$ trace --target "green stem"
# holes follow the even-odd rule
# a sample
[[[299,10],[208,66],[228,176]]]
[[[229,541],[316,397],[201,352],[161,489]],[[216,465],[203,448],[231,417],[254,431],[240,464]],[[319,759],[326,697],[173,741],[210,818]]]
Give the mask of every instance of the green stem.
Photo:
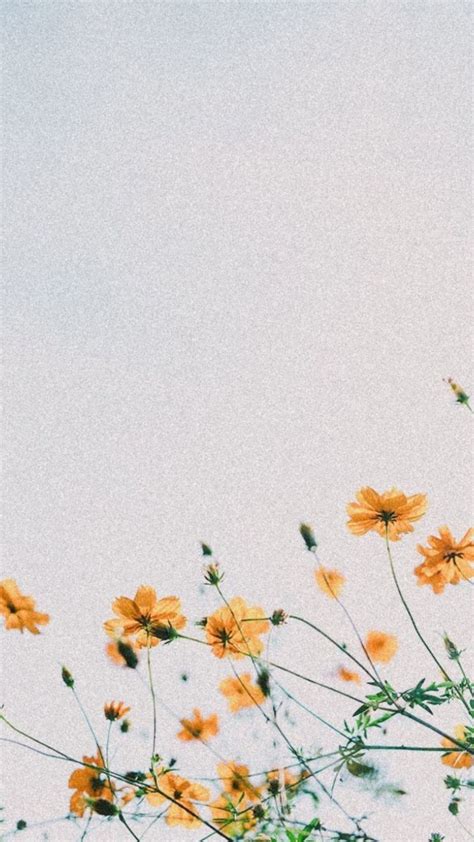
[[[335,640],[327,633],[311,622],[303,618],[296,615],[289,615],[289,618],[300,622],[310,627],[316,631],[340,650],[345,656],[349,658],[361,669],[368,675],[371,680],[375,680],[371,672],[354,656],[345,648]]]
[[[150,641],[148,639],[147,648],[147,665],[149,685],[152,700],[153,714],[153,736],[152,741],[151,764],[152,771],[154,768],[154,759],[156,751],[156,740],[157,722],[156,699],[153,680],[150,651],[151,650]]]

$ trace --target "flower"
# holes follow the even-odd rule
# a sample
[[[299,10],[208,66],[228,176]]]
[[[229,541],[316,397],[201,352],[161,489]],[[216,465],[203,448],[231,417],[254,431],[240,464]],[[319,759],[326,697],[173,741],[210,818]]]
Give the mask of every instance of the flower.
[[[114,721],[122,718],[130,711],[130,707],[127,707],[124,702],[120,701],[118,702],[112,701],[104,704],[104,714],[106,719],[110,721]]]
[[[350,531],[355,535],[362,535],[372,530],[376,532],[383,537],[388,536],[389,540],[395,541],[400,539],[401,534],[413,531],[412,522],[418,520],[425,514],[427,507],[427,497],[423,494],[416,494],[408,497],[396,488],[392,489],[380,494],[370,487],[362,487],[356,495],[357,501],[348,504],[347,509],[350,519],[347,524]]]
[[[107,655],[112,661],[120,666],[134,669],[138,664],[138,649],[130,638],[118,637],[107,644],[105,648]]]
[[[369,655],[372,660],[385,663],[391,660],[395,654],[398,648],[397,638],[393,635],[378,631],[370,631],[366,637],[365,646]]]
[[[186,619],[180,612],[180,601],[178,597],[171,596],[158,599],[154,588],[142,585],[138,589],[133,600],[123,596],[114,601],[112,609],[119,619],[114,618],[104,623],[104,628],[110,636],[126,637],[131,636],[135,638],[135,645],[141,648],[147,646],[153,646],[158,645],[161,631],[167,629],[182,629],[186,623]]]
[[[249,768],[245,765],[231,761],[229,762],[222,762],[217,765],[217,773],[225,791],[233,796],[243,795],[251,801],[259,800],[260,794],[260,790],[251,784],[248,778],[249,772]]]
[[[356,672],[350,670],[343,666],[338,669],[338,677],[342,680],[348,682],[353,682],[359,684],[361,683],[361,676]]]
[[[450,376],[446,381],[449,385],[453,392],[456,397],[456,402],[463,404],[467,404],[469,407],[469,397],[461,386],[454,381]]]
[[[428,548],[417,544],[417,551],[424,557],[424,561],[413,570],[418,578],[418,586],[430,585],[435,593],[443,593],[446,584],[456,585],[463,580],[474,578],[474,529],[470,528],[459,541],[456,541],[447,526],[443,526],[438,529],[440,537],[432,535],[428,536]]]
[[[248,672],[236,677],[229,677],[220,682],[219,687],[220,692],[226,697],[229,706],[229,710],[234,713],[244,708],[262,704],[265,700],[265,696],[260,686],[252,682],[251,676]]]
[[[275,795],[283,789],[289,788],[291,789],[296,787],[300,780],[300,778],[292,773],[287,769],[276,769],[268,772],[266,776],[268,783],[268,787],[271,794]]]
[[[470,768],[473,764],[473,756],[460,750],[447,753],[442,755],[442,763],[455,768]],[[454,736],[457,740],[462,741],[466,739],[466,729],[462,724],[458,724],[454,729]],[[441,741],[441,745],[447,748],[454,748],[459,749],[459,747],[449,739],[443,738]]]
[[[345,577],[336,570],[330,570],[321,566],[315,570],[314,574],[317,585],[322,592],[332,599],[338,598],[345,582]]]
[[[256,820],[252,810],[248,808],[251,803],[246,799],[239,796],[232,797],[230,793],[226,791],[220,794],[218,798],[209,804],[210,805],[213,823],[228,835],[232,836],[241,837],[255,826]]]
[[[193,708],[193,719],[184,719],[179,720],[184,729],[177,734],[178,738],[184,741],[190,741],[198,739],[204,741],[217,734],[219,730],[218,719],[217,715],[213,714],[206,719],[204,719],[199,709]]]
[[[43,625],[48,623],[50,618],[48,614],[40,613],[35,610],[35,600],[31,597],[22,595],[14,579],[5,579],[0,581],[0,614],[4,615],[5,619],[5,626],[6,630],[17,629],[23,632],[24,628],[35,635],[41,633],[36,625]]]
[[[104,773],[99,769],[89,768],[93,765],[103,767],[103,759],[99,753],[96,757],[83,756],[83,760],[88,766],[74,770],[70,776],[68,782],[68,787],[75,790],[70,799],[70,811],[80,817],[84,815],[85,810],[89,807],[87,796],[94,799],[104,799],[110,802],[114,801],[114,789],[106,778]]]
[[[168,795],[175,800],[170,803],[166,816],[166,823],[171,826],[179,825],[188,828],[200,827],[199,814],[194,802],[207,802],[210,796],[209,790],[201,785],[185,779],[178,775],[171,772],[164,772],[159,775],[159,771],[154,773],[157,777],[157,784],[160,792],[153,792],[147,791],[146,798],[154,806],[159,805],[166,801]],[[146,780],[151,786],[154,782],[154,777],[150,775]]]
[[[250,606],[240,597],[235,597],[227,605],[219,609],[206,619],[205,629],[207,641],[211,646],[214,655],[219,658],[227,657],[236,658],[242,658],[248,655],[256,656],[260,654],[264,645],[259,636],[267,632],[270,627],[270,623],[265,617],[265,613],[260,607]]]

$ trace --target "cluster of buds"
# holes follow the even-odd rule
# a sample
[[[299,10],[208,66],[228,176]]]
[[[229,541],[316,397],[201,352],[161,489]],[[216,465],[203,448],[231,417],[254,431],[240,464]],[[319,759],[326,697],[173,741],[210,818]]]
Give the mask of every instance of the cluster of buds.
[[[104,704],[104,714],[106,719],[112,722],[122,718],[130,711],[130,707],[126,706],[123,701],[115,702],[117,701],[112,701]]]
[[[287,622],[289,615],[282,609],[275,609],[269,619],[273,626],[279,626]]]

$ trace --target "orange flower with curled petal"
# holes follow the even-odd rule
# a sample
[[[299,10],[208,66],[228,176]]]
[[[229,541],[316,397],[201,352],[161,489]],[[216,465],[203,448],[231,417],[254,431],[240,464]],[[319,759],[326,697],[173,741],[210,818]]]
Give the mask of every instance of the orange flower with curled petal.
[[[314,574],[316,582],[320,590],[331,599],[338,597],[346,581],[344,576],[336,570],[332,570],[322,567],[316,569]]]
[[[389,662],[395,654],[398,648],[398,643],[397,638],[393,635],[378,631],[370,631],[366,637],[365,646],[368,653],[372,660],[384,663]]]
[[[468,753],[461,750],[457,750],[449,753],[443,754],[441,759],[443,764],[456,768],[471,768],[474,761],[473,756]],[[466,731],[464,726],[461,724],[454,727],[454,737],[458,740],[463,742],[466,738]],[[460,749],[457,745],[450,740],[443,738],[441,741],[441,745],[447,748]]]
[[[205,741],[218,733],[219,729],[218,718],[216,714],[213,714],[206,719],[204,719],[199,709],[193,708],[193,719],[181,719],[180,722],[183,728],[177,735],[179,739],[185,741],[200,740]]]
[[[255,787],[250,781],[248,777],[249,773],[249,769],[246,765],[240,764],[231,761],[229,762],[222,762],[217,765],[217,773],[225,791],[233,796],[243,795],[251,801],[255,801],[260,798],[261,788]]]
[[[122,718],[129,712],[131,708],[126,706],[124,702],[120,701],[118,702],[112,701],[104,704],[104,712],[105,718],[111,722]]]
[[[112,783],[112,788],[104,773],[100,769],[90,768],[92,766],[104,767],[103,759],[99,754],[94,757],[83,756],[83,762],[89,764],[87,767],[82,767],[73,771],[68,780],[68,787],[75,790],[70,799],[70,811],[81,818],[88,807],[86,796],[97,799],[104,799],[110,802],[114,801],[114,788]]]
[[[37,626],[49,623],[49,614],[40,613],[35,610],[35,600],[31,597],[25,596],[21,593],[15,580],[13,579],[5,579],[0,582],[0,612],[5,618],[5,628],[9,630],[16,629],[23,633],[24,629],[35,635],[39,634],[40,632]]]
[[[213,653],[217,658],[229,657],[237,659],[245,657],[249,655],[256,656],[260,654],[264,645],[259,636],[265,633],[271,628],[262,608],[254,606],[249,606],[241,597],[235,597],[225,606],[219,609],[207,618],[205,628],[207,642],[211,645]]]
[[[424,557],[424,561],[415,568],[414,572],[418,579],[418,586],[430,585],[435,593],[443,593],[446,584],[456,585],[462,581],[474,578],[474,529],[470,528],[459,541],[456,541],[447,526],[443,526],[439,528],[439,537],[432,535],[428,537],[428,548],[417,544],[417,551]]]
[[[165,772],[161,774],[157,773],[157,782],[160,792],[147,792],[146,797],[150,804],[157,806],[167,801],[167,795],[173,799],[166,814],[166,823],[171,826],[180,826],[193,829],[200,826],[201,822],[195,802],[201,803],[209,801],[210,793],[208,789],[197,783],[185,779],[178,775],[171,772]],[[151,775],[146,780],[151,785],[155,784],[154,779]]]
[[[398,541],[403,533],[413,532],[412,522],[419,520],[427,511],[427,497],[423,494],[416,494],[408,497],[402,492],[395,488],[380,494],[370,487],[362,487],[356,495],[357,501],[348,504],[347,509],[350,519],[347,524],[350,531],[355,535],[362,535],[370,531],[375,531],[382,537],[388,536],[388,540]]]
[[[239,678],[233,677],[227,678],[220,682],[219,687],[220,692],[227,698],[230,711],[234,713],[244,708],[260,705],[265,702],[265,696],[261,689],[257,684],[252,682],[251,674],[247,672],[240,675]]]
[[[182,629],[186,624],[186,619],[181,613],[180,601],[178,597],[171,596],[158,599],[154,587],[141,585],[138,589],[133,600],[123,596],[116,599],[111,608],[118,617],[104,622],[104,628],[109,635],[119,637],[134,637],[136,647],[156,646],[160,641],[158,634],[161,629]]]
[[[343,666],[338,669],[338,675],[341,680],[348,682],[353,682],[359,684],[361,683],[361,677],[359,673],[350,670]]]
[[[210,803],[212,818],[214,825],[219,828],[231,837],[242,837],[246,832],[251,830],[256,824],[256,820],[252,809],[248,809],[253,802],[251,802],[241,796],[233,796],[227,791],[220,794],[218,798]]]

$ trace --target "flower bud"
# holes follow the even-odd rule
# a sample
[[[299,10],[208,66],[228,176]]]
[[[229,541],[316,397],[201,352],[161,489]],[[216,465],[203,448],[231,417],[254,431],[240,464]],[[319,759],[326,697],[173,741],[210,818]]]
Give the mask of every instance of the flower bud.
[[[309,525],[305,523],[300,523],[300,533],[307,547],[308,551],[314,551],[317,547],[317,542],[314,536],[313,530]]]
[[[67,687],[72,688],[74,687],[74,679],[72,675],[68,669],[64,666],[63,665],[61,675],[64,683]]]

